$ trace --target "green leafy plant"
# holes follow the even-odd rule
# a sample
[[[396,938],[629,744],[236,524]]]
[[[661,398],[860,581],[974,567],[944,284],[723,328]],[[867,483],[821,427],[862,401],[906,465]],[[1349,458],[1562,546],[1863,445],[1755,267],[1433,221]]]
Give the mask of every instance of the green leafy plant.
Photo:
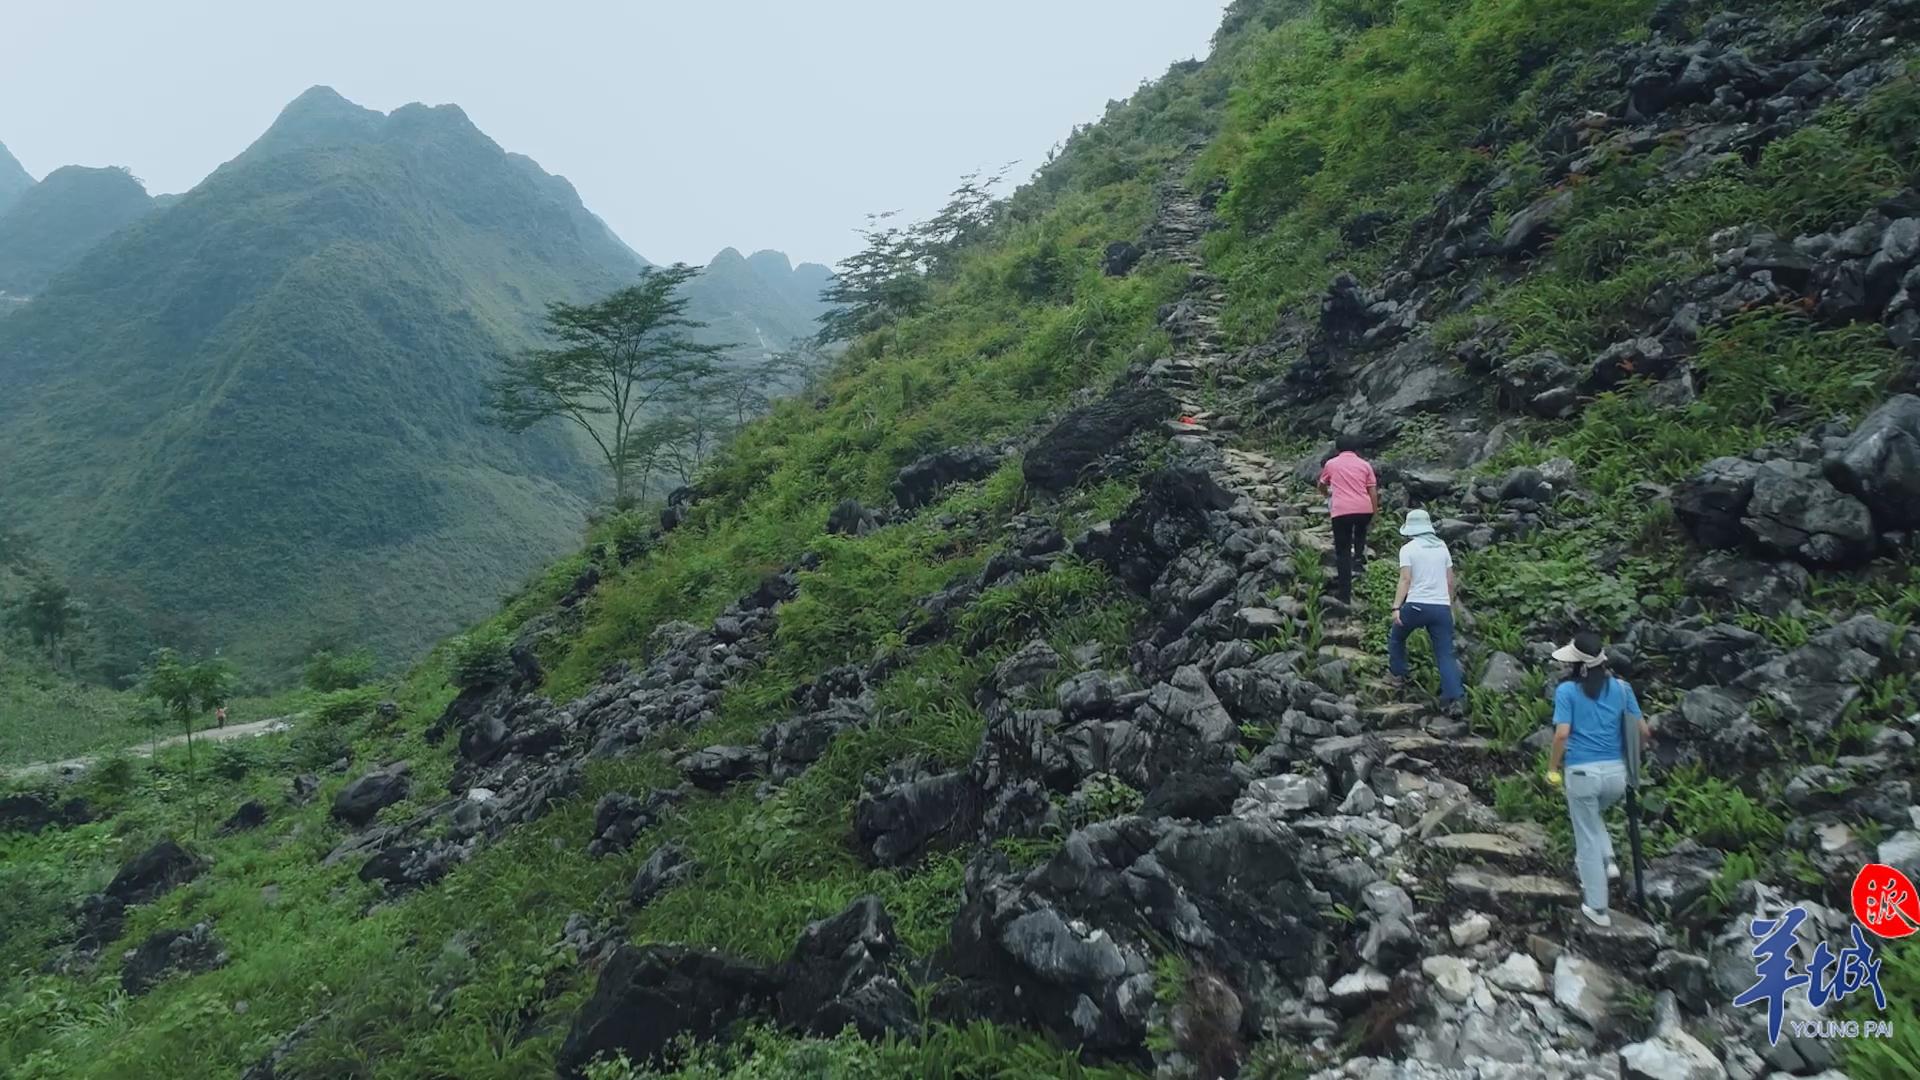
[[[512,672],[508,639],[503,631],[491,630],[478,630],[451,640],[447,648],[448,662],[448,679],[457,687],[464,689],[499,681]]]
[[[1142,793],[1118,777],[1105,773],[1096,773],[1083,782],[1078,790],[1079,801],[1084,813],[1082,824],[1131,814],[1142,805],[1145,797]]]
[[[308,661],[304,675],[304,682],[310,689],[324,693],[357,688],[371,679],[375,665],[375,659],[371,651],[364,647],[345,654],[337,654],[331,650],[318,650]]]
[[[1661,784],[1674,832],[1703,844],[1731,850],[1776,840],[1784,833],[1784,823],[1765,803],[1751,796],[1734,783],[1696,767],[1672,771]]]

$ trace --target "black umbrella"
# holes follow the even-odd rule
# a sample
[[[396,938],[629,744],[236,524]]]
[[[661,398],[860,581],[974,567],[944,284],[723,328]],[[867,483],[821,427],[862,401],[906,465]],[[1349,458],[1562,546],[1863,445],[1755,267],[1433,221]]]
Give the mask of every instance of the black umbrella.
[[[1646,905],[1643,877],[1643,866],[1644,862],[1639,817],[1639,806],[1636,787],[1629,786],[1625,795],[1628,818],[1628,833],[1633,865],[1633,880],[1637,905],[1644,910]]]
[[[1643,911],[1646,905],[1643,876],[1644,859],[1640,827],[1638,791],[1641,778],[1642,750],[1640,735],[1640,718],[1629,713],[1622,713],[1622,741],[1626,756],[1627,774],[1626,802],[1628,833],[1633,866],[1633,877],[1636,901]]]

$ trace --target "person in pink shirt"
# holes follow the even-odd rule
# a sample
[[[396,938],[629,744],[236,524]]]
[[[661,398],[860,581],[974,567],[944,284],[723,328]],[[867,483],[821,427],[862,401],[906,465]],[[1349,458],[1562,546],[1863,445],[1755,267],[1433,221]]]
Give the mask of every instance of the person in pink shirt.
[[[1319,490],[1329,495],[1334,547],[1338,574],[1337,595],[1344,602],[1351,602],[1353,577],[1363,569],[1366,555],[1367,534],[1373,517],[1379,510],[1378,484],[1374,468],[1357,453],[1360,443],[1354,436],[1341,435],[1336,442],[1337,454],[1325,463],[1318,479]]]

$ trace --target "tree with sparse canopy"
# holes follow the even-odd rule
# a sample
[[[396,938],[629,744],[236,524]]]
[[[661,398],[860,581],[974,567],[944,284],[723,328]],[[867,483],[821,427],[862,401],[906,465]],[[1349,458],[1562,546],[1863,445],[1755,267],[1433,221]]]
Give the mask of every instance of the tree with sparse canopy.
[[[640,282],[587,305],[551,303],[545,318],[546,331],[558,344],[503,359],[501,372],[489,382],[489,419],[510,431],[521,432],[548,419],[561,418],[582,428],[601,451],[614,481],[616,507],[627,507],[640,492],[630,491],[629,476],[645,455],[637,437],[650,414],[696,397],[718,369],[716,358],[731,346],[696,343],[688,334],[707,325],[684,315],[689,302],[679,288],[700,270],[678,263],[667,269],[644,269]]]
[[[141,690],[142,695],[158,703],[168,716],[184,730],[188,755],[188,774],[190,786],[196,784],[193,735],[195,719],[223,705],[231,691],[232,669],[218,657],[188,665],[173,649],[162,649],[156,653],[145,674]],[[199,822],[199,809],[196,789],[194,822],[197,837]]]
[[[956,256],[992,233],[1001,206],[992,193],[1010,168],[1011,164],[990,175],[978,171],[966,175],[940,212],[927,221],[904,226],[888,224],[898,211],[868,215],[868,227],[859,231],[864,247],[836,266],[834,280],[822,293],[822,299],[833,306],[817,318],[821,326],[814,339],[817,346],[852,340],[921,311],[932,299],[930,282],[951,277],[957,267]]]
[[[70,633],[80,612],[67,587],[47,575],[35,579],[25,595],[18,600],[9,620],[26,634],[35,645],[45,650],[57,663],[60,643]]]
[[[43,577],[36,581],[20,604],[18,620],[35,644],[47,648],[54,646],[66,635],[75,612],[68,588],[52,579]]]

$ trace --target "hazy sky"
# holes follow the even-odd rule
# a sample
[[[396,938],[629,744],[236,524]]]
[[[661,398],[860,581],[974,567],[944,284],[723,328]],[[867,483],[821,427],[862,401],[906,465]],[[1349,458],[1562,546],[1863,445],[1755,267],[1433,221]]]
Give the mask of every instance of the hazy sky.
[[[0,23],[0,138],[36,177],[64,164],[127,165],[156,193],[182,191],[246,147],[302,89],[325,83],[361,105],[387,111],[408,102],[457,103],[497,142],[566,177],[629,244],[654,261],[704,261],[724,246],[779,248],[799,260],[832,261],[858,245],[852,231],[871,209],[931,213],[961,173],[1019,158],[1023,178],[1057,141],[1178,59],[1203,55],[1226,0],[548,0],[343,0],[299,5],[251,0],[66,0],[10,5]]]

